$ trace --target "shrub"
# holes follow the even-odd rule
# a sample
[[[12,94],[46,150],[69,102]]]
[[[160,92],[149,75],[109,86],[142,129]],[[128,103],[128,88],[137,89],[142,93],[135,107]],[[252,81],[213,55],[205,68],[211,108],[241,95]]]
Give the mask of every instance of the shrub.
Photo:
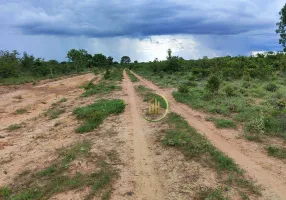
[[[206,89],[212,93],[214,93],[218,91],[219,90],[220,82],[219,78],[216,76],[214,75],[210,77],[207,83],[206,88]]]
[[[187,85],[180,85],[178,89],[179,93],[188,93],[189,90]]]
[[[230,86],[227,86],[224,90],[225,92],[228,97],[235,96],[236,95],[235,92],[235,88]]]
[[[250,82],[246,81],[245,80],[242,84],[242,87],[247,88],[251,87],[250,86]]]
[[[185,84],[192,87],[196,87],[197,85],[198,84],[194,81],[189,81]]]
[[[265,86],[265,90],[269,91],[270,92],[274,92],[278,90],[278,86],[274,83],[269,83]]]
[[[265,132],[265,119],[263,114],[261,113],[260,117],[258,118],[256,118],[247,123],[245,127],[245,130],[251,133],[262,134],[266,133]]]
[[[109,69],[107,69],[104,75],[104,79],[109,79],[111,77],[111,73]]]

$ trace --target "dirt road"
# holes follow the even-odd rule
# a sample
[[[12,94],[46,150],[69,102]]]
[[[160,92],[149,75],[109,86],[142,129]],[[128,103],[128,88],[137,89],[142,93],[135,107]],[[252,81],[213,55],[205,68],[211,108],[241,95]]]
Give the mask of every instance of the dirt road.
[[[186,160],[184,155],[178,150],[164,146],[160,140],[164,133],[162,131],[168,129],[168,125],[160,122],[156,123],[149,122],[144,119],[141,112],[146,106],[142,98],[135,92],[134,85],[124,71],[124,78],[121,84],[122,89],[102,96],[95,95],[85,98],[79,98],[83,91],[79,86],[93,79],[95,83],[101,78],[91,74],[81,75],[35,86],[6,92],[0,95],[0,187],[13,183],[14,178],[25,171],[38,171],[49,165],[56,157],[56,149],[68,146],[84,139],[93,142],[92,151],[101,156],[106,157],[106,152],[118,152],[118,162],[112,164],[119,170],[119,178],[115,181],[111,196],[112,200],[138,199],[143,200],[152,199],[194,199],[201,187],[214,188],[220,185],[219,179],[216,172],[192,160]],[[152,83],[138,76],[143,84],[169,99],[171,111],[181,114],[191,125],[210,139],[212,143],[236,161],[246,171],[248,175],[256,179],[265,189],[262,199],[285,199],[286,194],[285,171],[285,163],[269,157],[261,152],[256,145],[237,138],[238,132],[233,130],[218,130],[211,123],[204,120],[206,114],[193,110],[185,105],[177,103],[173,98],[169,89],[161,89]],[[108,117],[100,127],[89,133],[76,135],[75,130],[80,123],[72,113],[74,108],[90,104],[96,100],[101,98],[110,99],[116,98],[123,99],[126,104],[125,113]],[[60,105],[67,110],[56,119],[50,119],[40,114],[46,111],[51,105],[63,97],[68,100]],[[89,190],[73,190],[54,195],[51,199],[80,200]],[[5,130],[9,125],[23,122],[24,126],[12,132]],[[94,169],[87,163],[82,163],[77,169],[90,170]],[[22,114],[15,114],[16,109],[24,109],[28,112]]]
[[[248,175],[257,180],[258,184],[261,184],[265,190],[264,192],[264,196],[269,199],[286,199],[286,173],[285,169],[286,165],[284,162],[268,156],[262,153],[258,146],[253,143],[237,138],[239,132],[232,130],[217,130],[212,123],[205,121],[206,114],[192,109],[186,105],[176,102],[172,95],[172,90],[168,89],[162,89],[151,82],[133,72],[147,87],[152,89],[159,94],[164,96],[168,99],[170,106],[170,110],[183,116],[189,123],[192,126],[201,133],[206,135],[209,140],[219,149],[232,158],[246,171]]]

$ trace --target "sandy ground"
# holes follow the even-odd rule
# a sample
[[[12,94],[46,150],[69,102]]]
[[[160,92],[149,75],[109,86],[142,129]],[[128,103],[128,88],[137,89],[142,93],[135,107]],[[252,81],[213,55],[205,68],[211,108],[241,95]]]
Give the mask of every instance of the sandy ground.
[[[79,86],[93,79],[95,84],[100,78],[90,74],[81,75],[53,82],[41,84],[34,87],[22,88],[3,93],[0,98],[0,187],[13,183],[15,177],[25,171],[37,171],[47,166],[57,157],[56,149],[68,146],[82,140],[88,140],[92,142],[92,151],[99,155],[106,156],[106,152],[115,151],[118,155],[118,163],[112,163],[119,171],[119,177],[115,183],[111,197],[112,200],[129,199],[155,199],[194,199],[196,192],[205,187],[215,187],[219,185],[219,179],[215,171],[191,160],[186,160],[180,151],[171,148],[167,148],[161,144],[162,130],[168,128],[167,124],[148,122],[142,116],[142,111],[147,107],[140,96],[134,91],[134,86],[124,71],[124,78],[121,84],[122,90],[102,96],[95,95],[87,98],[79,98],[83,91]],[[169,90],[163,90],[139,76],[142,84],[166,96],[169,101],[171,110],[181,114],[190,124],[203,133],[219,148],[231,157],[246,170],[249,175],[254,178],[266,188],[264,195],[261,199],[283,199],[285,195],[285,163],[276,159],[271,158],[262,153],[255,144],[246,142],[235,137],[239,133],[227,130],[217,130],[211,123],[204,121],[204,114],[192,110],[188,107],[174,101]],[[72,114],[72,110],[76,107],[87,105],[101,98],[116,98],[123,99],[126,104],[125,112],[119,115],[108,117],[98,129],[86,134],[76,134],[75,130],[80,123]],[[58,118],[52,120],[42,115],[51,105],[63,96],[68,100],[60,105],[67,110]],[[88,193],[89,188],[79,191],[70,191],[54,195],[51,199],[76,200],[84,199],[84,195]],[[12,132],[5,130],[8,126],[15,123],[22,123],[23,127]],[[21,115],[13,113],[20,108],[25,108],[28,112]],[[84,165],[86,168],[93,168],[86,163],[76,167],[81,170]]]
[[[134,73],[141,81],[145,85],[168,99],[170,106],[170,110],[183,116],[189,123],[192,126],[201,133],[206,135],[209,140],[219,149],[225,153],[230,157],[246,171],[248,175],[257,180],[258,184],[262,185],[264,189],[264,197],[268,199],[286,199],[286,163],[280,160],[268,156],[260,149],[261,147],[255,143],[249,142],[243,139],[239,139],[240,132],[233,130],[229,130],[225,129],[223,130],[215,128],[213,124],[205,120],[206,114],[192,109],[186,105],[176,102],[172,95],[172,90],[168,89],[162,89],[151,82]]]

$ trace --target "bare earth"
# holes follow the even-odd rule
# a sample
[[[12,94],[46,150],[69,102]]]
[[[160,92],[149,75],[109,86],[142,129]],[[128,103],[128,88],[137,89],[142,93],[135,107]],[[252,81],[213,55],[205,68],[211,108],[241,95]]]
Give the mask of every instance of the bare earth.
[[[102,96],[95,95],[87,98],[79,98],[83,91],[79,86],[93,79],[95,84],[100,78],[92,74],[81,75],[25,88],[14,89],[9,92],[5,88],[1,88],[3,92],[0,96],[0,187],[13,183],[14,178],[26,170],[35,171],[40,170],[49,165],[56,157],[56,150],[86,139],[92,142],[92,152],[102,156],[111,151],[118,152],[118,162],[112,164],[119,170],[119,177],[115,183],[111,197],[112,200],[129,199],[151,200],[172,199],[194,199],[196,192],[203,187],[215,187],[220,184],[216,172],[194,161],[185,159],[182,153],[174,149],[161,146],[160,137],[167,124],[147,122],[142,116],[142,111],[147,107],[140,96],[135,92],[133,84],[124,71],[124,78],[121,84],[123,90]],[[256,179],[264,188],[263,195],[260,199],[286,199],[286,164],[280,160],[269,157],[255,144],[238,138],[240,132],[233,130],[218,130],[211,123],[204,120],[206,115],[176,102],[171,95],[172,89],[162,89],[150,82],[138,76],[141,80],[139,84],[145,85],[168,99],[171,111],[181,114],[189,123],[201,133],[206,135],[214,145],[236,161],[247,173],[251,177]],[[75,130],[80,123],[71,112],[74,108],[90,104],[100,98],[116,98],[123,99],[126,104],[125,112],[119,115],[108,117],[100,127],[92,132],[84,134],[76,134]],[[67,110],[58,119],[51,119],[42,115],[52,104],[64,97],[68,100],[61,105]],[[89,187],[84,190],[75,190],[54,195],[51,199],[65,200],[77,200],[84,199],[84,195],[88,193]],[[94,166],[87,163],[79,163],[74,166],[77,170],[90,171]],[[12,132],[5,129],[9,126],[16,123],[23,123],[23,127]],[[26,109],[28,113],[20,114],[15,114],[16,109]],[[230,199],[240,199],[234,197]]]

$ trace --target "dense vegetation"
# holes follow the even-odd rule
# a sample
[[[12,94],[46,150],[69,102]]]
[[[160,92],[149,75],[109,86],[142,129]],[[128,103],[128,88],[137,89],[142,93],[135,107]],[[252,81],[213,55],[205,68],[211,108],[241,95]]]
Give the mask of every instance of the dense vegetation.
[[[97,54],[93,55],[93,56],[86,51],[82,49],[78,50],[72,49],[67,54],[68,62],[59,62],[56,60],[52,60],[46,61],[41,58],[37,58],[24,52],[22,56],[16,51],[8,52],[10,51],[0,51],[0,84],[18,84],[40,80],[40,79],[53,78],[60,76],[65,75],[84,72],[91,70],[97,67],[104,68],[110,67],[118,64],[118,62],[114,62],[112,57],[107,57],[102,54]]]
[[[169,49],[166,61],[158,61],[156,58],[153,62],[133,64],[132,70],[149,79],[163,87],[178,87],[177,91],[172,94],[177,101],[187,104],[193,108],[205,111],[214,114],[219,115],[223,118],[228,118],[243,125],[248,139],[254,136],[273,135],[286,138],[286,55],[282,53],[276,53],[270,52],[249,57],[243,56],[232,57],[228,56],[224,57],[209,59],[207,57],[197,60],[185,60],[181,58],[172,56]],[[231,126],[236,127],[233,123]]]

